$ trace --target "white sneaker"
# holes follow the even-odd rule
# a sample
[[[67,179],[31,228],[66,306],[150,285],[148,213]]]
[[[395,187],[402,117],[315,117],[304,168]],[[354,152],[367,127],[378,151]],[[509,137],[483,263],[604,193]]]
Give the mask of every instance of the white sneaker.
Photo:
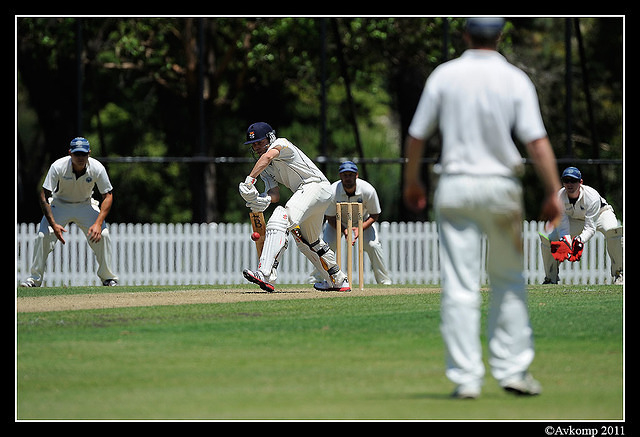
[[[616,274],[616,275],[613,283],[616,285],[624,285],[623,274],[623,272],[621,271]]]
[[[27,278],[27,279],[20,283],[20,287],[37,287],[37,285],[33,279],[31,278]]]
[[[456,387],[456,388],[450,397],[457,399],[475,399],[479,397],[481,392],[480,388],[476,386],[460,385]]]
[[[507,391],[519,395],[528,395],[528,396],[541,394],[542,388],[540,383],[532,377],[531,373],[526,373],[523,378],[511,380],[501,386]]]
[[[336,284],[330,283],[325,280],[315,283],[314,286],[315,289],[321,291],[351,291],[351,289],[347,278],[345,278],[340,284]]]
[[[271,292],[275,290],[274,286],[266,281],[262,273],[259,271],[254,272],[248,269],[243,269],[243,275],[247,280],[260,286],[260,288],[266,291]]]

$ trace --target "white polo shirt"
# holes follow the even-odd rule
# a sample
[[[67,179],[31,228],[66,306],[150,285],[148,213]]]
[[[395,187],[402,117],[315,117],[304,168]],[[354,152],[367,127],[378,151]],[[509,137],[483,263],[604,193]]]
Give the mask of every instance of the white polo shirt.
[[[104,166],[98,161],[89,156],[86,171],[83,175],[77,178],[72,169],[71,156],[66,156],[55,161],[50,167],[43,184],[43,188],[52,192],[52,197],[61,201],[69,203],[79,203],[89,201],[92,195],[95,186],[101,194],[105,194],[113,189],[106,170]]]
[[[348,196],[343,187],[341,179],[335,182],[331,185],[332,200],[325,213],[328,216],[336,216],[336,202],[353,202],[362,203],[363,207],[363,221],[367,220],[370,214],[381,214],[381,208],[377,192],[373,186],[364,179],[356,178],[356,188],[353,196]],[[347,223],[347,216],[344,211],[341,216],[342,226],[345,227]],[[357,210],[354,206],[351,214],[357,214]]]
[[[426,139],[440,129],[443,139],[441,160],[442,174],[498,175],[513,176],[522,170],[522,158],[511,137],[512,133],[525,144],[546,136],[534,85],[524,72],[511,64],[498,52],[491,50],[470,50],[466,51],[458,58],[440,65],[432,72],[427,81],[409,130],[411,136],[418,139]]]
[[[312,182],[328,182],[325,176],[311,160],[298,148],[286,138],[278,138],[270,144],[269,149],[273,148],[276,146],[281,146],[280,153],[260,175],[265,184],[265,191],[275,187],[280,183],[284,185],[294,193],[301,185]]]
[[[570,234],[570,219],[584,221],[583,231],[579,234],[582,242],[586,242],[590,240],[596,232],[597,222],[602,207],[609,205],[606,201],[594,188],[585,185],[581,185],[578,199],[574,202],[570,201],[564,187],[558,191],[558,196],[561,202],[564,206],[564,213],[558,228],[558,232],[560,236],[566,235]]]

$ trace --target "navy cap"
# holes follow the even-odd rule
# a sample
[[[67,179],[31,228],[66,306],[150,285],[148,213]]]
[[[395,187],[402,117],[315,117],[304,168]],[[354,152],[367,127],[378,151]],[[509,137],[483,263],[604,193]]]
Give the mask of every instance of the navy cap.
[[[342,163],[341,164],[339,168],[339,173],[346,172],[353,172],[358,173],[358,168],[356,164],[354,162],[350,161],[346,161]]]
[[[261,140],[265,138],[272,132],[275,137],[275,132],[273,128],[269,124],[262,122],[259,122],[251,124],[247,130],[245,145],[253,143]]]
[[[581,172],[575,167],[567,167],[563,172],[561,178],[569,177],[577,180],[581,180],[582,179]]]
[[[70,143],[70,147],[69,151],[72,153],[77,152],[83,152],[87,153],[90,152],[90,145],[88,140],[82,137],[75,137]]]
[[[466,30],[470,35],[488,38],[498,36],[501,32],[504,26],[505,22],[504,18],[498,17],[475,17],[471,18],[468,18],[466,22]]]

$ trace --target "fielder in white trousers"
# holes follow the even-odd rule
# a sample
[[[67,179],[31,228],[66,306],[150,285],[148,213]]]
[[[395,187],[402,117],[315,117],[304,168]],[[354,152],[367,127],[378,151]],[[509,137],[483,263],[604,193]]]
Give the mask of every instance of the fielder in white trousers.
[[[79,203],[67,203],[54,198],[51,202],[52,212],[57,223],[65,227],[70,223],[75,223],[83,232],[91,249],[95,254],[98,265],[97,275],[103,282],[107,280],[118,280],[118,276],[114,272],[111,264],[112,256],[112,246],[108,228],[105,223],[102,224],[101,239],[97,242],[91,241],[87,234],[89,227],[94,224],[100,211],[98,201],[94,199]],[[30,277],[38,287],[42,284],[47,259],[50,253],[54,249],[57,239],[44,216],[40,223],[37,236],[35,237]]]
[[[559,179],[555,157],[544,126],[534,85],[524,72],[508,62],[497,50],[505,20],[499,17],[469,17],[463,35],[469,47],[461,56],[438,66],[428,78],[409,129],[405,150],[407,162],[404,172],[404,201],[414,211],[427,208],[426,190],[420,178],[422,159],[427,140],[439,131],[442,138],[440,161],[433,169],[440,177],[434,198],[434,208],[439,228],[441,273],[442,277],[441,328],[446,350],[446,374],[457,386],[452,395],[459,399],[473,399],[480,395],[485,371],[480,338],[481,270],[482,237],[486,235],[488,244],[487,271],[491,291],[488,315],[488,362],[494,377],[505,391],[525,395],[541,394],[541,384],[527,371],[534,358],[533,335],[529,320],[524,273],[522,232],[523,218],[523,193],[518,176],[522,174],[522,157],[513,140],[517,139],[524,144],[544,188],[545,196],[542,206],[542,217],[555,224],[561,214],[561,205],[556,195]]]
[[[439,229],[443,293],[442,298],[442,333],[446,346],[446,376],[459,386],[481,388],[485,374],[480,337],[480,306],[483,298],[480,293],[481,253],[482,235],[486,235],[489,242],[487,268],[492,292],[489,304],[488,320],[489,362],[493,376],[505,387],[511,378],[517,378],[526,372],[534,358],[533,336],[529,320],[525,279],[523,274],[522,215],[522,188],[516,179],[498,176],[482,176],[448,175],[441,178],[434,200]]]

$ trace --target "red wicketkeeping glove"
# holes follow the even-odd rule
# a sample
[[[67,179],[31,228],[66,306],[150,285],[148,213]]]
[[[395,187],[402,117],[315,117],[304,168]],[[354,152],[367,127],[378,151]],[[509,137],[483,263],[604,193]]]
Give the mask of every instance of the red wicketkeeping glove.
[[[579,261],[581,258],[584,247],[584,243],[581,241],[579,237],[577,237],[573,239],[571,246],[571,254],[568,260],[572,262]]]
[[[564,236],[559,240],[550,242],[552,256],[553,256],[556,261],[562,262],[565,260],[569,259],[572,254],[572,248],[571,244],[569,240],[570,236]]]

